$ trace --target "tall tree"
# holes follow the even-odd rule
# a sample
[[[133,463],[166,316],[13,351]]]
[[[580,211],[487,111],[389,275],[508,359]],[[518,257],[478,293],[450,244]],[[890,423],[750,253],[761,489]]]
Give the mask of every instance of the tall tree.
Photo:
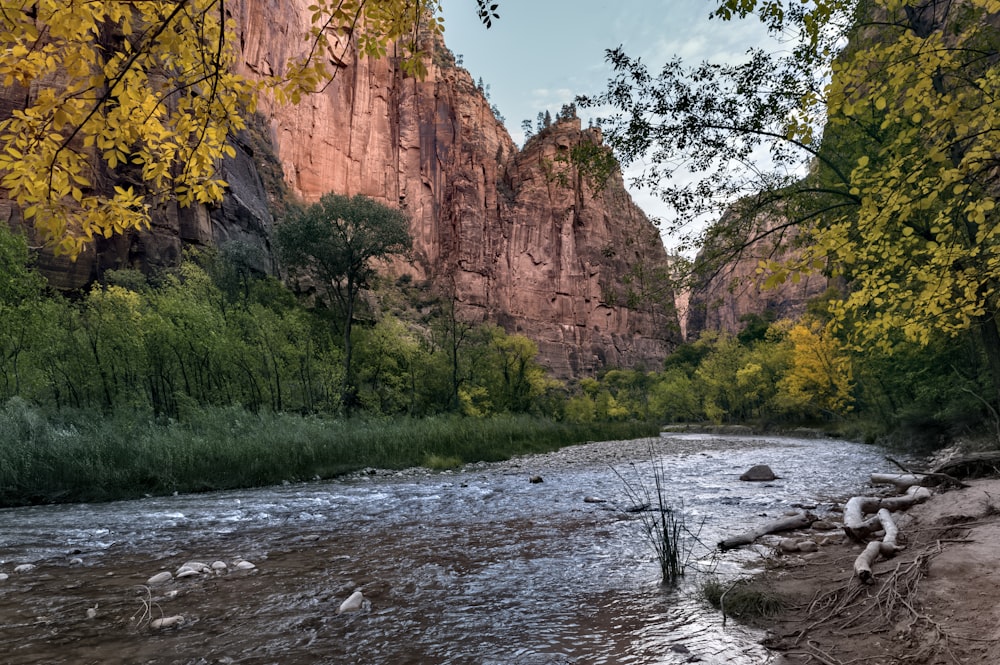
[[[323,196],[319,202],[292,212],[288,219],[277,226],[276,235],[280,256],[287,267],[300,276],[314,279],[339,311],[339,321],[344,346],[342,404],[349,409],[355,406],[358,388],[352,370],[352,330],[359,293],[368,286],[375,273],[374,261],[407,252],[412,244],[406,214],[360,195],[349,197],[330,193]]]
[[[1000,402],[1000,335],[997,330],[1000,277],[1000,234],[995,201],[1000,192],[1000,59],[999,0],[820,0],[814,4],[773,0],[723,0],[715,14],[724,19],[757,15],[774,33],[797,36],[797,45],[786,55],[753,51],[744,64],[686,67],[679,61],[670,62],[657,77],[619,49],[608,54],[617,72],[604,95],[580,101],[585,105],[611,104],[618,112],[606,122],[608,140],[627,161],[648,155],[652,166],[643,177],[677,208],[679,223],[735,205],[735,213],[706,234],[716,243],[730,240],[733,253],[756,239],[756,223],[762,210],[783,221],[768,227],[773,238],[794,227],[804,248],[794,264],[764,263],[773,284],[803,271],[826,269],[847,279],[850,291],[831,307],[837,323],[852,334],[858,346],[877,344],[889,351],[897,341],[928,342],[933,336],[976,330],[993,372],[994,399]],[[696,172],[694,181],[668,180],[680,164]],[[774,169],[763,170],[761,154],[768,154]]]

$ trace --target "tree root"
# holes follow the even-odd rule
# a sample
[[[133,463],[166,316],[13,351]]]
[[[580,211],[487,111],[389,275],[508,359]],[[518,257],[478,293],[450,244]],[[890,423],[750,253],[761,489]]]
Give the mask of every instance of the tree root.
[[[902,660],[906,662],[931,662],[937,656],[959,663],[952,648],[967,641],[966,637],[952,634],[921,610],[915,598],[932,558],[941,552],[941,541],[937,540],[917,550],[908,552],[904,560],[898,560],[892,572],[881,575],[874,585],[868,586],[855,577],[834,590],[816,594],[803,611],[807,625],[797,632],[792,652],[807,655],[823,665],[848,665],[819,648],[809,637],[813,629],[821,625],[831,626],[841,635],[846,638],[864,634],[893,632],[920,636],[919,649]]]

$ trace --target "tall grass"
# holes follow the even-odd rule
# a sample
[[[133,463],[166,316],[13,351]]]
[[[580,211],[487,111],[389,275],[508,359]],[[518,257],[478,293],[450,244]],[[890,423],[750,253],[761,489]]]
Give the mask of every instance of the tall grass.
[[[652,470],[652,482],[643,479],[634,463],[630,464],[635,478],[630,478],[611,467],[622,482],[626,495],[632,504],[632,512],[638,513],[644,535],[654,552],[659,563],[664,585],[675,586],[683,576],[691,558],[694,545],[698,542],[698,533],[693,533],[688,529],[682,507],[673,506],[669,500],[666,473],[662,460],[656,456],[654,450],[650,447],[650,458]]]
[[[0,407],[0,506],[58,502],[101,501],[152,495],[250,487],[335,476],[368,467],[396,469],[418,466],[434,459],[466,462],[502,460],[518,454],[543,452],[584,441],[635,438],[655,434],[657,425],[640,423],[574,424],[521,415],[483,419],[454,416],[419,419],[346,420],[270,413],[254,414],[237,407],[206,408],[192,412],[183,422],[160,420],[145,412],[121,410],[105,415],[95,411],[46,412],[15,397]]]

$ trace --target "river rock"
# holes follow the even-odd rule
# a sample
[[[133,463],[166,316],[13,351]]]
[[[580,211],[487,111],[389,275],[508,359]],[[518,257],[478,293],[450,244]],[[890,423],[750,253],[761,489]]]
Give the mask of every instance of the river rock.
[[[228,568],[227,564],[224,561],[219,560],[212,562],[211,567],[215,572],[220,574],[226,571]]]
[[[19,565],[14,568],[14,574],[21,574],[28,573],[34,571],[37,567],[36,565],[28,563]]]
[[[239,560],[235,565],[235,570],[251,570],[256,568],[255,564],[245,560]]]
[[[543,482],[543,478],[539,475],[534,475],[529,478],[529,482],[534,484],[541,483]]]
[[[591,496],[587,496],[582,500],[586,503],[605,503],[607,500],[597,497]]]
[[[5,573],[0,573],[0,582],[5,581],[9,578],[9,575]]]
[[[342,602],[337,611],[337,614],[362,610],[365,598],[361,591],[354,591],[346,600]]]
[[[811,540],[805,540],[798,543],[798,551],[803,552],[816,552],[818,549],[818,544]]]
[[[199,573],[209,573],[213,571],[210,566],[203,562],[197,561],[188,561],[180,568],[185,568],[193,570]]]
[[[171,580],[173,576],[169,571],[163,571],[154,575],[147,580],[147,585],[154,585],[161,584],[167,582]]]
[[[778,545],[779,549],[784,552],[789,553],[794,553],[799,552],[799,542],[794,539],[787,538],[781,540]]]
[[[154,629],[164,629],[178,626],[184,623],[184,617],[181,615],[173,615],[175,616],[165,617],[154,619],[150,622],[150,627]]]
[[[818,520],[812,523],[812,527],[814,530],[827,531],[833,530],[837,528],[837,526],[827,521],[823,520]]]
[[[768,465],[755,465],[739,477],[741,481],[756,482],[763,482],[775,480],[777,477]]]

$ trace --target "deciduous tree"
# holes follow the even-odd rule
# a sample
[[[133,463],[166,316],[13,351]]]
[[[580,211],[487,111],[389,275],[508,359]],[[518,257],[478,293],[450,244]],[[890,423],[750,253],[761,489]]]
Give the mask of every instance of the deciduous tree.
[[[1000,278],[1000,229],[995,201],[1000,192],[1000,29],[1000,0],[820,0],[814,4],[777,0],[723,0],[715,15],[724,19],[755,14],[775,33],[796,37],[796,44],[786,55],[752,51],[744,64],[687,67],[675,59],[657,76],[619,49],[608,53],[617,73],[603,96],[581,100],[584,105],[610,104],[619,110],[606,124],[608,139],[628,162],[647,155],[652,165],[643,178],[678,209],[678,227],[696,217],[734,206],[736,213],[707,233],[714,243],[730,241],[733,252],[757,240],[755,220],[766,209],[785,221],[770,227],[771,238],[793,226],[804,248],[794,263],[764,262],[773,284],[802,271],[826,269],[847,279],[850,290],[831,306],[837,324],[851,334],[858,347],[875,344],[889,351],[897,341],[927,342],[937,333],[953,334],[971,329],[978,333],[993,372],[994,400],[1000,400],[1000,335],[997,330]],[[669,180],[681,164],[696,174],[694,181]],[[763,171],[761,154],[767,154],[775,168]]]
[[[314,0],[311,29],[302,56],[289,61],[287,69],[261,81],[232,71],[238,39],[224,0],[131,0],[127,2],[60,0],[5,0],[0,11],[0,78],[10,97],[27,99],[25,106],[0,119],[0,188],[19,205],[24,218],[56,252],[75,257],[93,238],[148,226],[150,206],[166,199],[185,205],[219,202],[227,185],[215,171],[222,156],[234,154],[228,138],[244,126],[244,116],[254,109],[257,92],[263,87],[283,102],[297,103],[303,95],[319,88],[333,75],[328,59],[320,55],[330,33],[351,38],[347,41],[363,55],[382,57],[392,42],[401,43],[403,72],[420,77],[425,70],[417,38],[418,28],[441,32],[438,0]],[[478,12],[485,23],[496,17],[495,7],[479,3]]]
[[[286,266],[300,276],[313,279],[339,311],[339,321],[344,347],[344,377],[342,402],[352,408],[356,399],[356,385],[352,370],[352,331],[355,315],[355,309],[360,291],[368,286],[375,273],[374,261],[407,252],[411,246],[408,218],[403,212],[388,207],[361,195],[350,197],[330,193],[323,196],[319,202],[293,212],[276,230],[279,252]]]

